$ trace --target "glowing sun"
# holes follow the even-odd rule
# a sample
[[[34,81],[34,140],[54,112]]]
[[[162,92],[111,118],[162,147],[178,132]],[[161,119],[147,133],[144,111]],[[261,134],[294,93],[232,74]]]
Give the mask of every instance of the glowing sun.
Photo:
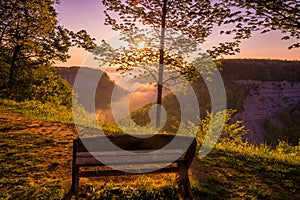
[[[140,41],[139,43],[138,41],[138,49],[141,49],[145,47],[145,42],[144,41]]]

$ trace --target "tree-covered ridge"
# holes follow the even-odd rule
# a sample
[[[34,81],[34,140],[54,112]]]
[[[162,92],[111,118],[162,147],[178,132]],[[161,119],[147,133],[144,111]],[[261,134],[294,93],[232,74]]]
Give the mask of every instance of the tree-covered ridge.
[[[222,63],[220,74],[221,73],[224,81],[227,82],[235,80],[245,80],[252,79],[250,80],[269,81],[283,81],[300,82],[300,61],[275,60],[263,59],[232,59],[230,60],[224,60]]]

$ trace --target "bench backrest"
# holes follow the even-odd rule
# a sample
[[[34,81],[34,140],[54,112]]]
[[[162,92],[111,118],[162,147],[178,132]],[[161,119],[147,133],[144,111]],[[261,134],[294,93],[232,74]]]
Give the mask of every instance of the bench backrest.
[[[146,137],[148,135],[143,135],[144,138],[138,137],[134,137],[130,135],[113,135],[74,139],[73,151],[80,152],[87,152],[89,148],[93,151],[112,151],[112,143],[120,148],[128,151],[133,150],[139,150],[148,151],[146,150],[152,151],[162,149],[163,147],[169,149],[182,149],[186,150],[184,157],[191,162],[195,154],[196,150],[196,142],[195,138],[190,137],[186,136],[176,136],[176,142],[173,140],[175,135],[157,134],[152,136]],[[109,145],[109,141],[111,142]]]

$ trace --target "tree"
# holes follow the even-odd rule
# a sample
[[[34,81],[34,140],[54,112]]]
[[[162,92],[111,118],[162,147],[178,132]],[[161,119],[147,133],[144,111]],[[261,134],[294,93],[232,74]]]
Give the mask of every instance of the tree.
[[[57,21],[57,14],[53,6],[56,3],[60,2],[57,0],[34,0],[30,1],[24,0],[1,0],[0,14],[1,18],[0,27],[0,39],[1,63],[8,68],[7,85],[6,97],[11,97],[18,70],[26,70],[31,67],[37,67],[42,65],[49,66],[56,61],[65,61],[69,58],[68,51],[70,47],[76,45],[90,50],[96,46],[93,41],[84,29],[76,33],[75,33],[59,25]]]
[[[119,66],[118,70],[127,71],[131,70],[144,64],[144,68],[139,70],[143,76],[147,72],[152,76],[156,75],[157,91],[157,104],[161,104],[162,90],[162,83],[166,83],[163,76],[163,72],[167,66],[183,74],[191,76],[192,72],[197,72],[194,67],[196,63],[205,62],[210,65],[207,61],[207,55],[203,54],[199,59],[188,63],[181,54],[199,51],[197,48],[197,43],[203,43],[212,32],[213,26],[223,24],[226,19],[232,17],[236,14],[226,7],[222,7],[220,3],[213,3],[210,1],[185,1],[165,0],[161,1],[157,0],[123,1],[118,0],[112,1],[103,0],[103,3],[106,7],[105,13],[106,17],[105,21],[107,25],[111,25],[113,30],[121,31],[121,39],[128,43],[126,48],[112,49],[104,40],[99,49],[94,52],[103,65],[103,61],[111,61],[111,65]],[[234,41],[221,43],[218,47],[215,47],[208,52],[214,59],[223,54],[233,54],[239,51],[238,45],[240,41],[236,40]],[[141,49],[137,48],[139,41],[146,41],[147,47]],[[157,107],[157,121],[159,124],[160,118],[160,107]],[[145,27],[150,27],[157,30],[149,33]],[[156,62],[158,66],[148,66]],[[107,52],[111,52],[110,59],[107,59],[109,56]],[[173,77],[166,77],[167,81]],[[156,41],[159,37],[159,42]],[[177,51],[175,54],[174,49]]]
[[[223,6],[231,7],[236,10],[241,10],[237,14],[234,19],[229,20],[225,23],[237,23],[234,29],[223,32],[229,34],[235,34],[235,38],[239,39],[243,39],[251,37],[251,33],[255,31],[259,31],[262,33],[266,33],[272,31],[277,30],[281,31],[284,35],[282,38],[282,40],[296,39],[297,42],[300,38],[300,4],[299,0],[234,0],[225,0],[221,3],[225,5]],[[296,42],[290,45],[288,49],[296,48],[300,48],[300,43]]]

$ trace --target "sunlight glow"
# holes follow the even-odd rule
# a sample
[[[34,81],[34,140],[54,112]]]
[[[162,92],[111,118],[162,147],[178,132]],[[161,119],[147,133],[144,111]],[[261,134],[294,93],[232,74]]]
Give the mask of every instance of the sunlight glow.
[[[145,42],[143,41],[139,42],[138,43],[138,49],[146,48],[145,47]]]

